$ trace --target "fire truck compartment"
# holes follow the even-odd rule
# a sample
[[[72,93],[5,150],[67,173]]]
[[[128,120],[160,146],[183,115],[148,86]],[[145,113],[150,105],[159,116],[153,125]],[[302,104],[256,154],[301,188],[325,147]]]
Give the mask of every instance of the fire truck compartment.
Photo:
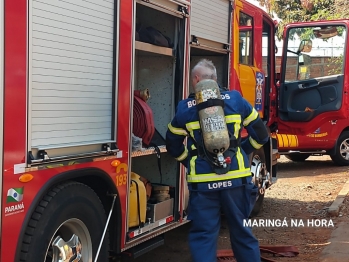
[[[130,243],[147,235],[154,233],[154,229],[171,226],[179,219],[180,200],[179,196],[180,180],[180,166],[177,161],[166,152],[165,139],[168,123],[172,120],[178,100],[182,99],[183,83],[179,84],[176,67],[184,58],[184,53],[179,51],[180,45],[184,46],[184,36],[185,30],[183,16],[178,15],[178,10],[171,12],[169,8],[160,9],[160,6],[148,4],[144,2],[137,2],[136,7],[135,43],[134,70],[133,86],[135,91],[149,90],[150,97],[147,103],[152,110],[157,139],[153,139],[149,146],[143,145],[144,150],[133,151],[131,155],[131,171],[147,179],[152,185],[159,184],[170,187],[168,197],[154,202],[154,188],[147,205],[146,222],[136,227],[128,227],[128,239]],[[156,31],[157,36],[161,37],[161,33],[167,39],[168,45],[159,45],[151,36]],[[131,210],[131,206],[136,204],[129,201],[127,209]],[[132,117],[140,117],[135,112]],[[155,146],[160,149],[156,154]]]

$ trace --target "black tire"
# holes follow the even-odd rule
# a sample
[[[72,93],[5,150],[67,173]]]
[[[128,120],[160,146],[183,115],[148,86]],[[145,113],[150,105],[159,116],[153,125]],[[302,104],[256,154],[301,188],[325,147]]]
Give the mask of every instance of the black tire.
[[[293,153],[295,154],[291,154],[285,155],[286,158],[292,161],[297,162],[303,162],[308,158],[310,157],[310,154],[305,154],[297,153]]]
[[[337,165],[341,166],[345,166],[349,165],[349,131],[344,131],[339,137],[337,141],[336,145],[334,149],[334,154],[331,154],[330,156],[333,162]]]
[[[265,194],[260,194],[260,190],[258,193],[256,202],[251,212],[250,217],[254,217],[258,215],[262,209],[263,205],[264,197]],[[259,158],[260,161],[265,164],[266,162],[265,154],[263,148],[259,149],[252,153],[251,163],[252,163],[252,159],[256,157]],[[255,182],[256,186],[260,187],[259,183],[256,180]]]
[[[78,235],[81,248],[77,251],[81,251],[82,261],[94,261],[106,222],[106,215],[100,200],[94,191],[86,185],[75,182],[69,182],[54,187],[45,195],[36,208],[27,226],[21,248],[20,261],[31,262],[55,262],[59,259],[52,260],[52,255],[54,251],[58,251],[58,248],[52,248],[52,241],[57,241],[62,239],[66,242],[72,238],[73,234]],[[101,249],[99,255],[98,261],[108,261],[108,235],[106,235]]]

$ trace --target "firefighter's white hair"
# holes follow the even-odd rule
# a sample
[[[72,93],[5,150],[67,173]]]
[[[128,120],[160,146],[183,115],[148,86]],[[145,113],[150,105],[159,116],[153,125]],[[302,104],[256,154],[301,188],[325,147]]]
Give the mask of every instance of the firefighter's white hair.
[[[193,68],[191,73],[192,77],[198,76],[201,79],[199,80],[206,79],[210,79],[217,80],[217,75],[216,68],[213,63],[213,62],[207,59],[201,59]]]

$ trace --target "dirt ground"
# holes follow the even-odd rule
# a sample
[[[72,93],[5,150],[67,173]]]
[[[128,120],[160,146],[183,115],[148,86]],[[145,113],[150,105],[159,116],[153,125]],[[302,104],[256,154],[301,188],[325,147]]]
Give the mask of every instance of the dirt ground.
[[[279,167],[277,183],[266,191],[263,209],[259,215],[251,221],[254,234],[259,240],[261,245],[293,245],[299,248],[299,256],[291,258],[273,257],[266,255],[276,261],[299,262],[304,261],[315,262],[320,261],[320,256],[323,249],[328,243],[332,231],[341,220],[349,218],[349,199],[346,199],[338,217],[329,217],[326,212],[342,187],[349,177],[349,167],[339,167],[334,165],[328,156],[313,157],[302,163],[295,163],[281,156]],[[187,236],[190,225],[189,223],[166,234],[165,239],[165,244],[138,258],[131,260],[137,262],[178,262],[191,262],[188,246]],[[223,216],[218,245],[219,249],[230,249],[229,233]],[[285,220],[283,227],[280,222]],[[319,221],[323,224],[318,226]]]

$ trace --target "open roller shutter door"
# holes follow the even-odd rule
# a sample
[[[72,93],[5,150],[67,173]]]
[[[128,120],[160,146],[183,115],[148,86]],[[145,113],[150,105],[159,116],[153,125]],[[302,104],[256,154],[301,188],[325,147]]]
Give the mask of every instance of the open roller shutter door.
[[[225,43],[223,44],[229,43],[229,26],[230,16],[229,12],[230,8],[230,0],[192,0],[191,13],[191,35],[209,40],[216,42]]]
[[[105,141],[110,141],[112,137],[112,95],[114,24],[114,1],[110,0],[89,1],[77,0],[51,0],[42,1],[32,0],[31,5],[31,57],[30,61],[31,107],[31,146],[40,148],[81,144],[92,144]]]

